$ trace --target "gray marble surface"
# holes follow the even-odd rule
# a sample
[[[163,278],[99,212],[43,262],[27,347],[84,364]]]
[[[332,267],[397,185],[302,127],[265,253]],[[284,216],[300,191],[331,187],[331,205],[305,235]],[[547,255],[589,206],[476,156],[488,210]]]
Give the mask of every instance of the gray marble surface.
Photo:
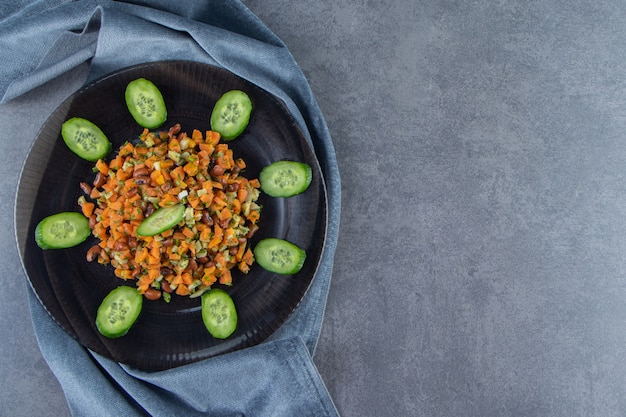
[[[244,2],[287,44],[309,80],[333,136],[342,177],[343,204],[340,235],[327,311],[315,361],[342,416],[625,416],[626,412],[626,192],[626,3],[619,1],[395,1],[249,0]],[[13,205],[19,170],[36,131],[64,96],[45,86],[0,107],[0,123],[5,149],[0,154],[1,278],[0,305],[0,416],[69,415],[63,394],[37,348],[26,302],[26,284],[13,238]],[[71,89],[78,86],[73,73],[60,80]]]

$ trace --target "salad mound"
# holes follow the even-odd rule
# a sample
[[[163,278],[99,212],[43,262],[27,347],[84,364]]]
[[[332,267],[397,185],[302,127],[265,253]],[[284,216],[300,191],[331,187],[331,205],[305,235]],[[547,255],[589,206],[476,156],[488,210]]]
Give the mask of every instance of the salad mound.
[[[78,202],[89,221],[92,234],[101,241],[87,252],[87,260],[113,265],[116,277],[126,280],[135,280],[138,290],[149,299],[163,298],[169,302],[171,293],[196,298],[216,283],[232,285],[231,269],[236,268],[243,273],[247,273],[254,261],[254,255],[247,242],[258,229],[261,207],[257,203],[260,185],[258,179],[248,179],[241,175],[247,164],[240,158],[234,158],[232,150],[224,143],[220,143],[220,134],[212,131],[201,132],[195,129],[189,137],[177,124],[165,132],[152,132],[145,128],[136,145],[128,142],[120,147],[115,157],[108,162],[101,159],[95,165],[96,174],[93,184],[80,183],[86,195],[80,197]],[[159,209],[184,205],[182,218],[174,226],[149,236],[136,231],[148,217]]]

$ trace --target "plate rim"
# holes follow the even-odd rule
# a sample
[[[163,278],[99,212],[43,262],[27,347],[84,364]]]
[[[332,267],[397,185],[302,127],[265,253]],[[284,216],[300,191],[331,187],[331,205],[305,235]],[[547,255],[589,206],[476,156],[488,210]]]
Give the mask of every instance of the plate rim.
[[[27,165],[34,159],[49,160],[49,155],[39,156],[35,149],[44,130],[56,113],[65,106],[68,111],[75,97],[95,87],[108,79],[113,78],[123,73],[161,65],[186,65],[206,67],[227,73],[260,90],[278,104],[289,118],[291,123],[300,131],[304,140],[300,141],[307,149],[313,157],[319,177],[323,209],[323,217],[319,231],[323,235],[321,239],[322,245],[316,250],[319,254],[311,276],[304,291],[293,307],[276,328],[273,329],[261,340],[251,345],[257,345],[270,338],[279,329],[287,323],[309,292],[313,282],[319,271],[321,262],[325,255],[329,229],[328,194],[324,174],[309,132],[298,122],[298,118],[292,114],[284,100],[269,92],[264,88],[220,66],[201,62],[185,60],[164,60],[140,63],[118,69],[86,83],[74,91],[53,109],[42,125],[37,131],[22,165],[18,179],[16,196],[14,206],[14,224],[15,240],[21,265],[30,288],[40,304],[51,318],[70,336],[87,348],[81,341],[79,337],[67,323],[61,323],[44,302],[36,288],[30,276],[26,265],[25,256],[29,228],[19,224],[21,218],[31,218],[38,191],[34,192],[30,202],[23,194],[28,194],[24,189],[25,176],[28,172]],[[248,347],[244,346],[204,357],[194,359],[163,368],[159,367],[139,367],[143,369],[167,369]],[[45,173],[46,168],[40,170],[40,176],[34,187],[38,188]],[[54,146],[54,140],[50,140],[46,149],[51,150]],[[26,212],[22,210],[24,205],[30,206]]]

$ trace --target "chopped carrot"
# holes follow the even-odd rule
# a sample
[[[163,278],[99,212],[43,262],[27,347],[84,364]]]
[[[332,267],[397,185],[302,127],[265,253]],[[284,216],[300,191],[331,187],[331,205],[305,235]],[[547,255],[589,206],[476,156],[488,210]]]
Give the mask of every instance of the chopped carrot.
[[[95,165],[99,172],[104,175],[108,175],[109,171],[109,166],[106,162],[101,159],[99,159],[96,163]]]
[[[190,293],[190,291],[187,286],[183,285],[179,285],[176,289],[175,291],[177,295],[184,296],[189,295]]]
[[[183,169],[188,176],[192,177],[198,174],[198,167],[197,163],[193,162],[188,162],[190,163],[185,164],[183,168]]]
[[[205,138],[205,142],[211,145],[216,146],[218,143],[221,137],[219,133],[214,131],[207,131],[206,134]]]
[[[195,236],[195,232],[188,227],[184,227],[182,230],[182,232],[185,237],[190,239],[194,237]]]
[[[180,143],[177,138],[174,138],[170,140],[168,145],[168,149],[175,152],[181,152],[181,148]]]
[[[172,206],[178,203],[178,198],[175,196],[171,194],[167,194],[163,196],[162,200],[158,203],[160,207]]]
[[[91,202],[83,202],[85,203],[81,204],[81,210],[84,215],[84,216],[88,218],[92,216],[95,206],[95,204]]]
[[[240,263],[243,259],[244,254],[246,249],[246,245],[245,244],[241,244],[240,246],[239,244],[238,250],[235,256],[235,260]]]
[[[232,212],[237,215],[240,214],[241,210],[241,203],[239,199],[235,198],[232,202]]]
[[[182,281],[183,283],[188,285],[192,283],[193,281],[193,279],[191,273],[186,272],[181,275],[182,277]]]
[[[241,170],[242,170],[246,168],[246,164],[244,160],[240,158],[237,158],[235,161],[235,165]]]
[[[110,209],[117,212],[118,211],[122,209],[123,205],[121,201],[115,201],[109,204]]]
[[[232,283],[232,278],[231,271],[228,269],[227,269],[223,271],[222,275],[220,275],[219,279],[219,283],[225,285],[231,285]]]
[[[211,237],[211,229],[209,228],[204,228],[201,232],[199,238],[200,241],[205,242],[209,241]]]
[[[152,179],[156,185],[161,185],[165,183],[165,177],[161,171],[162,170],[153,170],[150,174],[151,181]]]
[[[123,181],[131,177],[132,177],[132,171],[128,170],[118,169],[116,172],[116,177],[119,181]]]
[[[224,207],[221,211],[219,216],[220,220],[226,220],[232,218],[232,214],[229,208],[228,207]]]
[[[187,200],[190,206],[195,209],[200,205],[201,201],[201,199],[195,194],[191,195],[189,195],[187,196]]]
[[[250,270],[250,266],[248,265],[244,262],[239,262],[237,266],[239,271],[245,274],[247,274]]]
[[[239,203],[244,203],[248,194],[248,192],[245,188],[241,187],[237,190],[237,199],[241,202]]]
[[[260,211],[258,210],[253,210],[255,211],[251,211],[248,216],[245,217],[250,221],[250,222],[254,224],[255,223],[259,220],[260,216]]]
[[[247,249],[242,258],[242,261],[251,266],[254,261],[254,256],[252,251],[253,250]]]

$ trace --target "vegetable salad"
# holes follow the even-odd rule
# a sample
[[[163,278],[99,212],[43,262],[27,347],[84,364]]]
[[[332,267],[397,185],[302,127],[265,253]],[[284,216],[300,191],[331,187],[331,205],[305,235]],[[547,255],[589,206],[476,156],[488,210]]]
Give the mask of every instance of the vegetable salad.
[[[246,274],[254,261],[254,255],[247,242],[258,229],[261,208],[258,202],[260,184],[258,179],[248,179],[240,174],[247,166],[241,158],[235,159],[228,145],[220,142],[220,134],[214,131],[201,132],[195,129],[190,136],[180,130],[180,125],[175,125],[168,131],[157,133],[144,129],[137,144],[125,143],[111,161],[98,160],[95,165],[96,176],[92,184],[80,183],[85,194],[78,201],[83,213],[89,220],[92,234],[101,241],[87,252],[87,260],[113,265],[116,276],[125,280],[136,280],[138,291],[150,299],[164,298],[168,302],[171,293],[194,297],[199,296],[217,282],[227,285],[232,283],[231,269],[235,268]],[[152,236],[143,236],[137,233],[137,229],[145,219],[158,209],[184,204],[184,215],[177,225]]]

